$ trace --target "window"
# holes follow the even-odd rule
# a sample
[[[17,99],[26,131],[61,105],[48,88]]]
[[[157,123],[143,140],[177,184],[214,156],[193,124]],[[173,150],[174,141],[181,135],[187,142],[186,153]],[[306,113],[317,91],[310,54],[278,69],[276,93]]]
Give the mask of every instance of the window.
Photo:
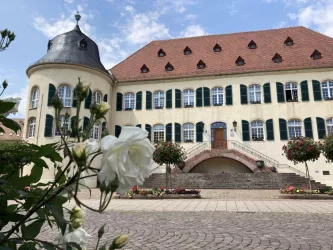
[[[263,122],[259,120],[256,120],[251,122],[251,136],[253,141],[262,141],[264,138],[264,133]]]
[[[166,56],[166,54],[161,48],[158,52],[158,57],[162,57]]]
[[[297,102],[298,100],[298,88],[297,83],[287,83],[285,86],[286,101],[289,102]]]
[[[333,99],[333,81],[326,81],[322,83],[322,89],[323,97],[325,100],[329,100]]]
[[[161,141],[164,141],[164,126],[160,124],[153,126],[153,130],[154,142],[157,143]]]
[[[294,44],[292,39],[289,37],[285,40],[284,44],[287,46],[292,46]]]
[[[58,95],[62,102],[64,107],[71,107],[71,87],[67,85],[62,85],[64,86],[60,86],[58,90]]]
[[[194,90],[187,89],[189,90],[184,90],[184,107],[193,107],[194,105]]]
[[[321,55],[321,54],[316,48],[312,54],[311,53],[311,57],[313,60],[317,60],[322,58]]]
[[[34,137],[35,135],[36,120],[37,119],[33,117],[29,119],[28,124],[28,137]]]
[[[330,175],[330,171],[322,171],[323,173],[323,175]]]
[[[249,97],[250,103],[254,104],[257,103],[261,103],[261,86],[259,85],[251,85],[249,88]]]
[[[197,65],[197,68],[200,69],[204,69],[206,67],[205,63],[201,60],[200,60]]]
[[[236,61],[237,62],[235,62],[237,66],[242,66],[246,63],[245,62],[243,58],[239,56]]]
[[[59,120],[60,122],[60,128],[63,135],[67,135],[67,134],[69,130],[69,121],[68,117],[67,120],[64,115],[61,115]],[[56,124],[55,126],[55,136],[60,136],[60,134],[56,127]]]
[[[141,73],[148,73],[149,72],[149,68],[144,64],[141,68]]]
[[[302,128],[301,121],[299,120],[289,120],[288,123],[288,129],[289,135],[289,139],[301,137],[302,135]]]
[[[79,42],[78,47],[79,45],[79,48],[86,50],[87,48],[87,43],[85,39],[83,37]]]
[[[36,87],[34,87],[32,91],[31,100],[31,108],[37,108],[38,104],[38,95],[39,89]]]
[[[272,59],[273,62],[276,63],[281,63],[282,62],[282,58],[277,52]]]
[[[97,140],[100,138],[100,123],[98,122],[96,122],[93,127],[92,130],[90,139],[91,138]]]
[[[213,88],[212,91],[212,102],[214,106],[218,106],[223,104],[223,88],[219,87],[215,88]]]
[[[92,99],[93,97],[92,101],[97,104],[100,104],[101,102],[102,96],[101,98],[101,93],[97,91],[95,91],[94,93],[93,91]]]
[[[333,118],[330,118],[326,120],[327,132],[328,135],[332,135],[333,133]]]
[[[194,140],[194,124],[190,123],[187,123],[183,125],[183,137],[185,142],[193,142]]]
[[[171,71],[175,68],[168,62],[165,67],[165,70],[167,71]]]
[[[192,53],[191,49],[187,46],[184,50],[184,55],[190,55]]]
[[[133,110],[135,106],[135,97],[134,93],[126,93],[125,96],[125,110]]]
[[[48,41],[47,50],[49,50],[50,49],[52,45],[52,41],[50,40]]]
[[[162,91],[158,91],[154,92],[154,105],[155,109],[162,109],[164,106],[164,92]]]
[[[213,47],[213,51],[216,52],[221,52],[222,50],[221,46],[218,44],[217,44]]]
[[[256,49],[257,47],[256,43],[255,43],[252,39],[248,45],[248,48],[251,49]]]

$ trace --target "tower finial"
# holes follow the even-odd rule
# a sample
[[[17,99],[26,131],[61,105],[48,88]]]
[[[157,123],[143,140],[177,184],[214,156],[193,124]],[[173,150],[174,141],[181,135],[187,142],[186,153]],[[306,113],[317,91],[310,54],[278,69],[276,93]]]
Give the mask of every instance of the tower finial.
[[[77,26],[79,21],[81,18],[81,14],[80,16],[79,11],[77,11],[77,14],[75,16],[76,22],[77,20]]]

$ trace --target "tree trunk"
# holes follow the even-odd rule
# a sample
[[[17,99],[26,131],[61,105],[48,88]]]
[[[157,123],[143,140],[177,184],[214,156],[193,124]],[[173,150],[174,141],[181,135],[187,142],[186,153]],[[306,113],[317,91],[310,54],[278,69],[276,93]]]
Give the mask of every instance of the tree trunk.
[[[311,181],[308,167],[307,162],[305,162],[306,172],[306,177],[308,178],[309,184],[309,188],[311,192],[312,190]]]
[[[168,177],[170,170],[169,172],[170,167],[169,164],[166,164],[166,185],[165,190],[168,190],[169,188],[169,175]]]

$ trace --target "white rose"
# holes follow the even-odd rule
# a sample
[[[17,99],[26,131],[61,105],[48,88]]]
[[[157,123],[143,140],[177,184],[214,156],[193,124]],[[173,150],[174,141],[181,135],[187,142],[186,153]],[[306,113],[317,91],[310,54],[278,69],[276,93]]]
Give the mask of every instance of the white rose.
[[[73,146],[72,151],[72,153],[75,161],[76,161],[78,165],[84,165],[87,159],[88,155],[88,150],[86,149],[86,145],[83,143],[77,143]]]
[[[155,148],[147,138],[148,132],[136,127],[123,127],[119,138],[109,135],[104,137],[101,141],[101,149],[103,153],[101,170],[98,174],[98,178],[101,183],[106,182],[107,185],[118,176],[119,182],[119,186],[117,190],[118,193],[122,194],[126,192],[136,185],[141,185],[144,181],[144,179],[149,177],[150,173],[150,166]]]
[[[89,237],[91,237],[84,229],[80,227],[71,232],[68,232],[63,236],[60,235],[57,239],[59,243],[59,244],[63,244],[72,242],[76,243],[81,246],[84,247],[85,243],[86,244],[88,236]]]
[[[87,149],[88,154],[91,154],[96,152],[99,151],[100,147],[100,144],[96,141],[91,141],[91,142],[88,140],[87,139],[84,143],[85,145],[86,151]]]
[[[110,105],[106,102],[101,102],[101,104],[99,106],[99,112],[101,115],[105,115],[108,111],[110,109]]]

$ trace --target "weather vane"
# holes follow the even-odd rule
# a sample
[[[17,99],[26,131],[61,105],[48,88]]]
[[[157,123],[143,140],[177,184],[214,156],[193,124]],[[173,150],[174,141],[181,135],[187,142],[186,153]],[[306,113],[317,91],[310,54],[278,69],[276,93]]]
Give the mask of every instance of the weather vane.
[[[79,11],[77,11],[77,14],[75,16],[76,22],[77,20],[77,26],[79,21],[81,18],[81,14],[80,16]]]

